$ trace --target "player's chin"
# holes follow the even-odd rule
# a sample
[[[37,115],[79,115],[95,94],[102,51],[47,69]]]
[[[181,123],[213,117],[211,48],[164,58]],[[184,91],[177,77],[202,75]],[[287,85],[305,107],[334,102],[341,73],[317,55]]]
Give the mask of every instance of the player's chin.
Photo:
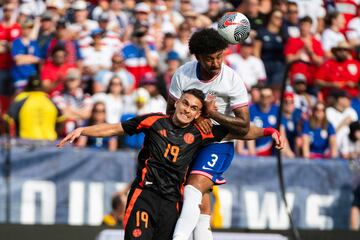
[[[188,124],[194,120],[195,119],[185,114],[181,114],[181,112],[178,116],[178,120],[183,124]]]

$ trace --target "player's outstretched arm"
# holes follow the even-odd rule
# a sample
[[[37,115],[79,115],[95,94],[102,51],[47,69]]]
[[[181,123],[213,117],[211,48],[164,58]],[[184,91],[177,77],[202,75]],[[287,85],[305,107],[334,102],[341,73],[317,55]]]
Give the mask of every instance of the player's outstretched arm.
[[[123,135],[124,133],[123,127],[122,127],[121,123],[112,124],[108,124],[104,123],[106,124],[100,124],[86,127],[82,127],[78,128],[71,132],[57,144],[57,147],[63,147],[67,142],[71,143],[75,140],[81,136],[100,137],[107,137],[119,135]]]
[[[223,126],[230,130],[231,132],[235,132],[239,135],[243,135],[245,136],[248,132],[250,128],[250,123],[249,112],[247,107],[243,107],[235,109],[234,111],[235,117],[226,115],[219,112],[218,112],[214,101],[206,101],[206,106],[205,111],[208,117],[211,118],[222,125]]]
[[[233,133],[229,133],[226,137],[226,139],[231,139],[250,140],[254,140],[258,138],[269,136],[271,136],[273,140],[275,143],[275,148],[281,150],[284,148],[284,145],[279,132],[275,129],[273,128],[261,128],[251,125],[249,130],[247,134],[242,136],[242,135],[237,134]]]

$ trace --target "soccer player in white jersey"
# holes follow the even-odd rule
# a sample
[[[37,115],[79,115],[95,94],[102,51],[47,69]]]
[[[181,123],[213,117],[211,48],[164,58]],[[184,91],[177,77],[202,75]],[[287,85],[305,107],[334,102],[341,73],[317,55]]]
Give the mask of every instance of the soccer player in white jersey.
[[[248,103],[248,94],[244,83],[240,76],[228,66],[223,63],[224,53],[228,45],[226,41],[213,29],[203,29],[193,34],[189,41],[189,47],[190,53],[195,55],[196,61],[189,62],[180,67],[175,73],[172,79],[169,94],[167,113],[173,113],[175,101],[180,98],[183,90],[194,88],[200,89],[211,98],[215,98],[215,102],[218,110],[208,117],[214,120],[214,124],[218,123],[239,133],[247,134],[250,129]],[[177,223],[173,237],[174,240],[187,240],[194,229],[194,240],[207,240],[212,239],[212,234],[210,228],[210,198],[208,193],[214,184],[223,184],[226,182],[222,175],[224,171],[228,168],[232,160],[234,153],[234,146],[233,142],[221,142],[210,144],[200,150],[193,162],[188,180],[184,190],[184,199],[182,211]],[[269,132],[269,130],[264,130],[264,135],[271,135],[275,132]],[[199,205],[201,208],[201,215]]]

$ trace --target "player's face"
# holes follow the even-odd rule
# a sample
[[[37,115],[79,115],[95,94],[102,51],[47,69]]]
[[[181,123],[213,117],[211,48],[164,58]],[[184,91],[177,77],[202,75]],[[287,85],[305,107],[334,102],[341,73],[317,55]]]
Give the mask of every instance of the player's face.
[[[223,61],[224,55],[224,51],[220,51],[215,53],[207,55],[198,55],[196,56],[198,61],[199,61],[201,67],[204,72],[211,77],[217,75],[221,70],[221,66]]]
[[[181,126],[186,126],[192,122],[195,119],[199,117],[201,113],[202,105],[201,101],[196,97],[191,94],[183,94],[183,96],[175,103],[175,107],[174,122]]]

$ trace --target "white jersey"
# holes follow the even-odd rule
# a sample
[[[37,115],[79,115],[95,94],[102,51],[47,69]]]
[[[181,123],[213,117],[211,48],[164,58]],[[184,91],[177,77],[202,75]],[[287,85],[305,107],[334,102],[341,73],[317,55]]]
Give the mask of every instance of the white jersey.
[[[248,94],[244,83],[240,76],[232,69],[223,63],[220,73],[212,79],[208,81],[202,81],[197,76],[197,71],[198,61],[192,61],[183,65],[177,70],[173,76],[169,90],[170,96],[175,99],[179,99],[183,91],[193,88],[201,90],[206,94],[213,94],[217,97],[215,101],[219,112],[226,115],[233,115],[233,111],[234,109],[248,105]]]

